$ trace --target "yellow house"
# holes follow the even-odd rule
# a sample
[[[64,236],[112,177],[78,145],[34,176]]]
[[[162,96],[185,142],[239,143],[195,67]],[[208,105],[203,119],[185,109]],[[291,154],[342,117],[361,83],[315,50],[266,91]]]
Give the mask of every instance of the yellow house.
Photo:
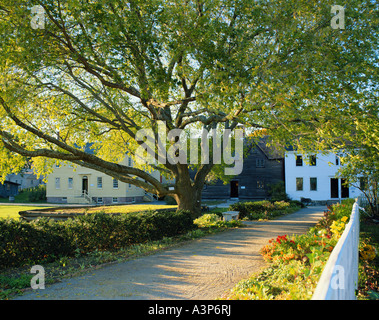
[[[46,194],[47,192],[47,202],[54,203],[85,204],[121,204],[153,200],[153,196],[147,193],[142,189],[131,184],[121,182],[101,172],[91,169],[79,166],[63,165],[54,165],[54,171],[48,176]],[[122,163],[126,165],[131,166],[133,162],[132,158],[126,156]],[[152,173],[154,177],[162,182],[163,178],[158,171]]]

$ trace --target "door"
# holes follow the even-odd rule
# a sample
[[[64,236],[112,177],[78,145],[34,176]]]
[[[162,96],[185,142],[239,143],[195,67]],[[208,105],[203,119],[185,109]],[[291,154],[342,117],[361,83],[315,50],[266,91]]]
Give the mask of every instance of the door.
[[[338,179],[334,178],[331,178],[330,180],[331,194],[331,198],[339,198],[339,183]]]
[[[349,198],[349,186],[346,184],[345,186],[346,180],[347,179],[341,179],[341,198]]]
[[[230,197],[233,198],[238,198],[239,194],[238,196],[238,181],[231,181],[230,184]]]
[[[88,194],[88,178],[87,176],[83,176],[82,181],[82,193],[84,194]]]

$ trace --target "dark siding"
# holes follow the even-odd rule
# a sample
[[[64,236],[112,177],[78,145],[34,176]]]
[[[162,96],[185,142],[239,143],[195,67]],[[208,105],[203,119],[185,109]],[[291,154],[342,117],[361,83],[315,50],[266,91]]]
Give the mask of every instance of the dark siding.
[[[269,159],[260,148],[253,148],[248,157],[244,159],[242,173],[232,179],[238,181],[238,187],[239,199],[264,199],[268,198],[268,186],[284,180],[284,158],[276,159]],[[203,191],[202,198],[205,199],[213,199],[230,198],[230,183],[225,184],[221,181],[217,181],[215,184],[206,186]]]
[[[14,196],[18,194],[18,184],[6,181],[2,184],[0,184],[0,197],[2,197],[6,198],[10,196]]]

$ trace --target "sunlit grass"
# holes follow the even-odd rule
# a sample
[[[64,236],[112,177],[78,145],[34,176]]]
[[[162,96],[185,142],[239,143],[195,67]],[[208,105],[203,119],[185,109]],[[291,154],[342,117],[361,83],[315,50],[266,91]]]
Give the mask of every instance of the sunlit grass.
[[[27,206],[7,205],[0,205],[0,218],[9,218],[16,219],[20,218],[19,214],[19,211],[29,210],[46,208],[48,207],[34,206]]]

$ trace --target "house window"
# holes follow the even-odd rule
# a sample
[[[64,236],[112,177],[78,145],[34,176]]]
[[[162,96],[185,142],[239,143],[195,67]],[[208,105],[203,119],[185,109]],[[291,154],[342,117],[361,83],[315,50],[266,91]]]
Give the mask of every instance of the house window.
[[[265,160],[263,158],[259,158],[257,159],[256,160],[256,168],[264,168],[265,166]]]
[[[131,188],[131,183],[129,183],[129,188]]]
[[[310,190],[313,191],[317,191],[317,178],[313,177],[314,178],[310,178]]]
[[[296,191],[303,191],[303,178],[296,178]]]
[[[309,158],[310,166],[316,166],[316,155],[310,155]]]
[[[263,179],[259,179],[258,181],[257,179],[257,189],[264,189],[264,180]]]
[[[102,177],[97,177],[97,188],[102,189]]]
[[[337,155],[335,158],[335,165],[338,166],[339,166],[339,161],[340,163],[339,158]]]
[[[73,179],[74,178],[70,177],[68,179],[68,189],[72,189],[73,187]]]
[[[364,191],[368,190],[367,189],[368,180],[367,177],[361,177],[359,178],[360,182],[360,190]]]
[[[118,189],[118,180],[113,178],[113,189]]]
[[[297,155],[296,158],[296,166],[303,166],[303,160],[301,155]]]
[[[117,197],[113,197],[112,199],[112,203],[118,203],[118,198]]]
[[[104,203],[103,202],[103,198],[102,197],[98,197],[97,199],[97,203],[100,204]]]
[[[130,156],[128,159],[128,166],[132,166],[132,159]]]
[[[56,189],[60,189],[60,178],[55,178],[55,187]]]

